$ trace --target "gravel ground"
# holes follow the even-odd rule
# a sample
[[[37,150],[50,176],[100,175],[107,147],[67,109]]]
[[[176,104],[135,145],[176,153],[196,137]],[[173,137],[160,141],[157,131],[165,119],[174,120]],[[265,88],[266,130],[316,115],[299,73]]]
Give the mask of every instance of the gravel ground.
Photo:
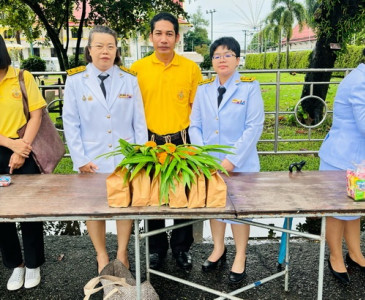
[[[11,272],[3,267],[0,273],[0,299],[83,299],[83,287],[87,281],[96,275],[96,262],[93,249],[88,236],[46,236],[45,240],[46,262],[41,268],[42,280],[38,287],[27,290],[23,288],[17,291],[11,292],[7,291],[6,284]],[[229,284],[228,275],[234,256],[234,245],[228,245],[227,261],[215,272],[207,274],[201,271],[201,265],[208,256],[212,248],[212,244],[206,243],[193,244],[191,251],[193,258],[193,269],[187,273],[178,269],[174,260],[169,252],[162,270],[175,276],[216,289],[227,291],[255,282],[276,272],[277,266],[277,256],[279,245],[277,241],[259,240],[250,240],[249,244],[247,266],[247,276],[243,283],[237,286]],[[290,251],[291,257],[289,285],[289,292],[284,292],[284,278],[280,277],[238,295],[245,299],[286,299],[291,300],[298,299],[317,299],[317,291],[319,243],[306,240],[295,240],[291,245]],[[365,275],[358,270],[350,270],[351,284],[345,287],[331,275],[326,262],[325,266],[323,299],[365,299],[365,287],[364,283]],[[180,300],[187,299],[214,299],[216,296],[151,274],[151,282],[162,299]],[[116,235],[107,235],[107,241],[111,259],[116,257]],[[132,273],[134,273],[135,267],[133,259],[134,251],[134,237],[132,236],[130,244],[130,253]],[[91,299],[103,299],[100,291],[99,294],[92,296]],[[142,267],[143,280],[145,280],[144,271],[146,270]],[[329,252],[326,248],[326,258]],[[365,240],[364,234],[361,241]]]

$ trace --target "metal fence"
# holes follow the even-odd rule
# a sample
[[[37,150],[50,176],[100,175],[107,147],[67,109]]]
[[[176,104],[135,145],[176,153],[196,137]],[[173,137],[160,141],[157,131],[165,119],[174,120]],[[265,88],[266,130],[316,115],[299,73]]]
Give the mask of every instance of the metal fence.
[[[313,87],[316,85],[337,85],[341,82],[341,78],[336,78],[328,82],[308,82],[295,80],[291,81],[282,81],[283,74],[305,74],[309,72],[335,72],[346,76],[352,69],[348,68],[344,69],[282,69],[260,70],[240,70],[239,72],[243,75],[259,76],[263,74],[273,74],[269,81],[262,80],[258,77],[262,91],[267,87],[274,87],[275,91],[275,110],[265,110],[265,128],[263,133],[263,137],[267,129],[273,130],[272,138],[261,138],[259,141],[259,154],[314,154],[318,153],[319,146],[325,136],[325,132],[322,132],[322,136],[313,138],[313,132],[317,129],[305,128],[305,133],[306,137],[304,139],[303,134],[298,138],[282,138],[280,135],[280,127],[284,125],[280,122],[283,116],[294,115],[294,111],[290,110],[283,110],[281,103],[284,97],[282,89],[286,86],[298,86],[300,92],[305,84],[310,86],[310,95],[313,95]],[[57,120],[61,119],[62,111],[62,105],[63,97],[65,72],[33,72],[32,74],[37,78],[40,89],[48,104],[49,112],[58,114]],[[297,143],[314,143],[314,148],[309,150],[305,149],[297,149],[289,147],[291,149],[280,150],[280,144]],[[210,78],[216,74],[212,71],[203,71],[202,73],[205,78]],[[260,150],[260,145],[269,144],[273,147],[269,150]],[[299,123],[293,126],[293,132],[302,127]],[[62,132],[62,125],[56,124],[56,127]],[[301,100],[299,96],[298,99],[291,99],[291,102],[296,102]],[[333,99],[328,99],[324,99],[327,103],[332,103]],[[272,129],[267,123],[274,123]],[[333,111],[328,110],[327,118]],[[265,101],[265,95],[263,91],[263,96]]]

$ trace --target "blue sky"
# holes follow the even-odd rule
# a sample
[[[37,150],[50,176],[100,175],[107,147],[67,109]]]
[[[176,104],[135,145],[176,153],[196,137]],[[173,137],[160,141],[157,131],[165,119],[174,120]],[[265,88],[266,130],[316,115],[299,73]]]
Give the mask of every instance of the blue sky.
[[[203,16],[210,22],[211,20],[211,16],[213,16],[213,40],[214,40],[222,36],[233,36],[240,44],[243,49],[244,43],[244,30],[246,30],[246,43],[249,44],[251,37],[251,35],[247,33],[252,33],[258,30],[261,22],[271,11],[271,0],[189,0],[185,0],[184,5],[186,11],[190,14],[195,13],[200,5],[203,12]],[[211,36],[211,27],[210,25],[207,27],[209,39]],[[205,12],[215,10],[213,14]],[[303,4],[305,0],[298,0]]]

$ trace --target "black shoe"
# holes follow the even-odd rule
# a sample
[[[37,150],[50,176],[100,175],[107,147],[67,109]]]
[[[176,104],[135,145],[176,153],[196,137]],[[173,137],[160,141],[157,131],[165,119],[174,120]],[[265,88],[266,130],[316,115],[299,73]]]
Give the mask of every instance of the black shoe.
[[[179,251],[179,252],[173,255],[175,257],[177,265],[182,269],[184,270],[191,269],[192,267],[192,258],[189,252],[187,252]]]
[[[346,255],[346,262],[349,267],[356,267],[360,268],[360,269],[364,274],[365,272],[365,267],[360,265],[351,259],[350,255],[349,254],[348,252]]]
[[[150,268],[153,269],[160,269],[163,263],[164,259],[165,256],[162,255],[158,253],[151,253],[149,256],[150,264]]]
[[[245,277],[246,276],[246,272],[245,270],[241,273],[237,273],[230,271],[229,276],[229,281],[233,283],[238,283],[242,281]]]
[[[222,255],[217,261],[213,262],[206,260],[202,266],[202,270],[205,272],[207,272],[216,269],[217,266],[220,261],[223,262],[227,261],[226,260],[227,248],[225,248],[223,253]]]
[[[230,271],[229,276],[229,281],[232,283],[238,283],[242,281],[246,276],[246,269],[247,257],[245,260],[245,268],[242,273],[237,273]]]
[[[328,265],[330,270],[335,277],[336,278],[344,284],[349,284],[350,282],[350,278],[347,272],[337,272],[334,270],[333,269],[331,265],[330,259],[328,259]]]

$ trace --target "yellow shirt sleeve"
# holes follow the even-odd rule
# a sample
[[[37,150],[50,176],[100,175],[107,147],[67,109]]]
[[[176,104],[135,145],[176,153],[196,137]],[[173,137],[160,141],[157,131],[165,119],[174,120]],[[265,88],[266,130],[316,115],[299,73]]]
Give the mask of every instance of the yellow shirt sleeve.
[[[19,70],[9,66],[9,68],[5,78],[0,83],[0,134],[7,137],[14,138],[18,138],[17,130],[23,126],[26,122],[26,118],[24,114],[23,106],[22,95],[18,79]],[[24,71],[24,80],[28,98],[28,103],[29,111],[31,112],[44,107],[46,104],[33,76],[28,71]]]

